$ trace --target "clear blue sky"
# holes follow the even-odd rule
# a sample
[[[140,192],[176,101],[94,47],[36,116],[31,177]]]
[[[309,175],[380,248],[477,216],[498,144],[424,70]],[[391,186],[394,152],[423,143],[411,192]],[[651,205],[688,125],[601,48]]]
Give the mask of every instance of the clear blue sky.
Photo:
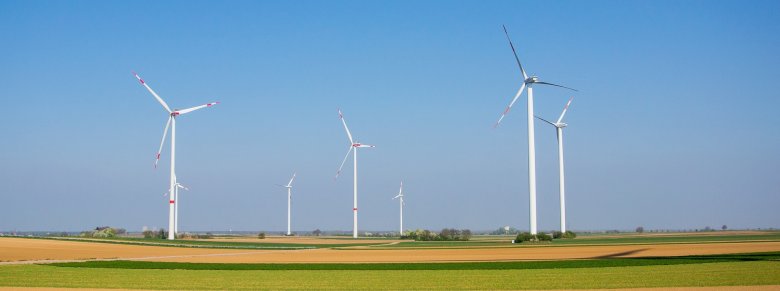
[[[349,1],[227,1],[0,1],[0,101],[0,230],[82,230],[103,224],[135,229],[167,226],[168,148],[157,171],[151,167],[167,114],[131,75],[136,70],[172,107],[183,108],[217,100],[222,104],[178,118],[177,172],[180,180],[193,190],[181,194],[181,230],[283,230],[286,226],[286,194],[278,186],[298,170],[293,197],[293,230],[351,230],[352,195],[349,173],[334,183],[333,176],[349,145],[336,113],[341,107],[355,137],[378,148],[360,151],[360,227],[365,230],[391,230],[397,228],[397,185],[402,178],[406,186],[406,227],[437,229],[444,227],[492,229],[505,225],[528,229],[528,209],[525,105],[522,99],[498,130],[491,127],[522,82],[500,25],[507,25],[526,69],[546,80],[580,89],[567,116],[566,142],[568,226],[574,230],[651,228],[777,227],[780,220],[780,135],[774,126],[779,123],[780,1],[571,1],[553,2]],[[540,230],[558,227],[557,164],[554,129],[537,123]],[[536,114],[554,119],[571,93],[553,88],[536,88]]]

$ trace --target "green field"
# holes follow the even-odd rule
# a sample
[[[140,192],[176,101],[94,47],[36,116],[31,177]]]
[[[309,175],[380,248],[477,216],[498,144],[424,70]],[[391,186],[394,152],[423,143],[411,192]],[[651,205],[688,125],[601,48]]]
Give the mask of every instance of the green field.
[[[47,265],[61,267],[88,268],[148,269],[208,270],[497,270],[520,269],[549,269],[582,268],[626,267],[641,266],[693,264],[729,262],[770,261],[780,261],[780,252],[758,253],[664,257],[622,258],[575,260],[536,261],[479,262],[427,263],[281,263],[192,263],[170,262],[118,261],[96,261],[57,263],[52,263]]]
[[[394,289],[431,290],[463,290],[572,289],[733,286],[780,285],[780,252],[661,257],[585,259],[581,260],[431,263],[262,263],[256,264],[147,262],[137,261],[95,261],[30,265],[0,265],[0,287],[50,287],[178,290],[182,289],[223,290],[292,289],[361,290]],[[109,243],[218,248],[274,249],[323,248],[375,245],[364,250],[369,251],[380,248],[438,247],[471,248],[503,246],[508,247],[549,247],[575,245],[658,244],[759,241],[780,241],[780,232],[768,232],[764,234],[692,236],[688,235],[644,236],[586,237],[543,244],[508,244],[505,237],[477,237],[473,241],[459,242],[414,242],[406,241],[391,245],[355,240],[356,244],[305,244],[192,240],[167,241],[131,238],[113,239],[90,239],[90,241]]]
[[[662,287],[780,285],[780,262],[769,260],[751,261],[621,267],[593,267],[575,268],[451,270],[187,270],[61,267],[49,265],[24,265],[0,266],[0,286],[21,287],[135,288],[140,289],[219,289],[242,290],[267,289],[357,289],[362,290],[393,289],[442,290],[485,289],[541,289]]]
[[[503,236],[499,237],[485,236],[475,236],[471,241],[431,241],[427,242],[407,241],[392,245],[385,245],[377,246],[377,248],[411,248],[428,247],[432,248],[483,247],[510,246],[517,247],[541,246],[599,245],[636,244],[661,244],[684,243],[740,242],[751,241],[780,241],[780,232],[772,231],[768,231],[763,234],[754,234],[748,235],[740,234],[704,235],[676,234],[660,236],[622,236],[618,235],[613,237],[593,236],[587,236],[574,239],[557,239],[551,242],[543,243],[533,243],[511,244],[513,237]]]
[[[259,238],[257,242],[240,242],[178,239],[178,240],[155,239],[133,238],[118,237],[116,238],[78,238],[56,237],[20,237],[18,238],[37,239],[44,239],[86,242],[138,245],[146,245],[170,247],[214,248],[227,249],[267,249],[284,250],[305,249],[328,248],[334,248],[352,246],[364,246],[377,245],[377,242],[359,242],[347,244],[309,244],[287,243],[272,243],[262,242]]]
[[[38,237],[37,238],[61,240],[140,245],[148,245],[174,247],[220,248],[227,249],[272,249],[283,250],[325,248],[338,248],[362,246],[367,246],[378,249],[383,248],[476,248],[483,247],[487,248],[499,246],[510,247],[562,246],[579,245],[649,244],[692,243],[725,242],[762,241],[780,241],[780,232],[774,231],[768,231],[762,234],[731,234],[727,232],[717,235],[694,235],[686,234],[658,236],[642,236],[618,235],[611,237],[605,237],[597,235],[571,239],[560,239],[545,243],[537,243],[511,244],[512,236],[475,236],[469,241],[402,241],[396,244],[389,244],[382,242],[374,242],[369,238],[354,239],[355,243],[329,244],[275,243],[259,240],[255,242],[243,242],[196,240],[177,240],[130,238],[123,237],[106,239],[96,238]],[[333,237],[329,238],[319,238],[323,240],[346,238]]]

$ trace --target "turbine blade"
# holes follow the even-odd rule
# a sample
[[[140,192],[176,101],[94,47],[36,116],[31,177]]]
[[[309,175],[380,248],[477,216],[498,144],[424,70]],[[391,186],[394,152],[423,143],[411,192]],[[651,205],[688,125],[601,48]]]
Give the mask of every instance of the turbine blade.
[[[523,83],[515,96],[511,101],[504,111],[501,115],[499,119],[494,126],[494,128],[499,126],[499,125],[504,118],[509,112],[517,100],[521,95],[523,91],[526,87],[526,83]]]
[[[206,104],[193,107],[181,110],[177,110],[172,113],[176,114],[184,114],[200,109],[207,107],[210,107],[214,105],[219,104],[219,102],[211,102],[213,103],[208,103]]]
[[[165,127],[160,146],[156,155],[156,156],[154,164],[155,170],[156,168],[160,158],[161,152],[163,148],[166,138],[171,122],[172,117],[169,116],[168,120]]]
[[[340,109],[338,111],[340,120],[341,120],[347,133],[348,137],[350,141],[350,144],[354,144],[354,142],[351,134],[349,130],[343,117],[343,115]]]
[[[534,115],[536,118],[541,120],[554,126],[556,126],[555,124],[538,116]]]
[[[358,144],[360,145],[356,145],[355,147],[364,148],[372,148],[377,147],[373,145],[363,144]]]
[[[518,56],[511,40],[508,34],[506,27],[502,25],[503,28],[506,36],[509,42],[510,46],[512,50],[518,66],[520,69],[523,76],[523,80],[529,79],[525,71],[522,66]]]
[[[181,189],[183,189],[187,191],[189,191],[189,188],[179,183],[177,183],[177,187]]]
[[[287,185],[286,187],[291,187],[291,185],[296,176],[296,173],[294,173],[291,179]]]
[[[342,162],[339,168],[335,177],[334,176],[334,180],[338,178],[345,163],[349,155],[353,149],[354,147],[350,145],[349,149]]]
[[[551,83],[538,81],[533,83],[538,84],[542,84],[546,85],[555,86],[571,90],[579,92],[577,89],[575,89],[568,87]]]
[[[167,112],[172,113],[171,109],[170,108],[164,100],[155,93],[145,82],[139,75],[134,72],[133,73],[135,76],[139,81],[157,100],[165,109]]]
[[[402,196],[400,194],[398,195],[391,199],[393,200]]]
[[[403,183],[401,180],[400,185],[400,187],[398,196],[403,196]]]
[[[557,119],[557,123],[561,123],[561,122],[569,107],[573,99],[573,97],[570,97],[570,98],[563,110],[558,120]]]

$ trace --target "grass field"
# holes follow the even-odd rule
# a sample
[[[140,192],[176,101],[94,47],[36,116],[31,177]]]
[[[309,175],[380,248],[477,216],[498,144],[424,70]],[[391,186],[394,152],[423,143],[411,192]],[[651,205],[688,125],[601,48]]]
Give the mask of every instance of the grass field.
[[[379,244],[375,242],[356,241],[355,243],[329,244],[303,243],[285,243],[263,242],[258,239],[258,242],[234,241],[189,240],[181,239],[176,240],[156,239],[132,238],[121,237],[113,238],[79,238],[57,237],[37,237],[32,239],[44,239],[74,241],[95,242],[117,244],[140,245],[147,245],[171,247],[219,248],[222,249],[269,249],[286,250],[303,249],[332,248],[354,246],[367,246]]]
[[[51,237],[45,239],[66,240],[74,240],[107,243],[137,245],[146,245],[179,247],[234,249],[270,249],[287,250],[325,248],[364,247],[381,248],[466,248],[483,247],[487,248],[500,247],[533,247],[542,245],[549,246],[594,245],[643,244],[697,243],[720,242],[769,241],[780,241],[780,232],[774,231],[767,231],[749,235],[724,233],[703,235],[677,234],[631,236],[625,235],[605,236],[587,236],[575,239],[559,239],[550,243],[536,244],[511,244],[512,236],[476,236],[470,241],[431,241],[427,242],[409,241],[399,241],[393,244],[386,243],[387,239],[383,238],[370,239],[366,238],[354,239],[339,237],[331,237],[317,238],[322,242],[330,240],[339,240],[345,243],[325,243],[264,242],[258,238],[257,242],[248,241],[214,240],[175,240],[132,238],[113,238],[109,239],[91,238],[63,238]]]
[[[524,247],[544,245],[551,246],[588,245],[644,244],[692,243],[724,242],[765,241],[780,241],[780,232],[772,231],[766,233],[745,235],[739,234],[705,235],[676,234],[666,235],[626,236],[611,236],[609,237],[597,236],[584,237],[575,239],[559,239],[549,243],[533,244],[511,244],[512,237],[503,236],[498,238],[494,237],[477,237],[470,241],[432,241],[428,242],[406,241],[391,245],[383,245],[377,247],[386,248],[448,247],[492,247],[501,246]]]
[[[625,258],[578,260],[534,261],[488,262],[426,263],[310,263],[306,264],[296,263],[195,263],[169,262],[123,261],[97,261],[54,263],[48,265],[60,267],[91,268],[146,269],[210,270],[490,270],[588,268],[621,267],[692,264],[728,262],[771,261],[780,261],[780,252],[767,252],[764,253],[730,254],[669,257]]]
[[[0,239],[0,265],[0,287],[45,287],[155,289],[214,289],[245,290],[268,289],[319,289],[332,290],[351,289],[482,290],[636,288],[739,286],[771,285],[780,288],[780,232],[743,234],[595,236],[543,244],[513,245],[506,242],[506,237],[480,237],[468,242],[416,242],[384,240],[346,240],[299,238],[279,238],[273,243],[255,242],[249,237],[216,241],[190,240],[171,241],[134,239],[77,241],[69,240]],[[80,252],[88,260],[45,264],[27,264],[25,260]],[[90,258],[136,258],[131,260],[94,260]],[[18,256],[25,251],[32,256]],[[229,248],[245,248],[249,250],[233,250]],[[319,249],[296,249],[306,247]],[[269,247],[263,250],[251,249]]]
[[[734,262],[641,266],[533,269],[381,270],[191,270],[58,267],[49,265],[26,265],[0,266],[0,286],[27,287],[56,287],[154,289],[219,289],[242,290],[265,289],[352,289],[356,290],[399,289],[436,290],[491,289],[566,289],[660,287],[780,285],[780,261],[747,261]]]

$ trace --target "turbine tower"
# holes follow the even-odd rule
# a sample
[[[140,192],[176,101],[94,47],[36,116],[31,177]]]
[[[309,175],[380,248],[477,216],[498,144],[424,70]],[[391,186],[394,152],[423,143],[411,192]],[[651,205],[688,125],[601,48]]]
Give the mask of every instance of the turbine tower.
[[[178,210],[180,202],[181,204],[178,194],[179,196],[179,189],[183,189],[189,191],[188,187],[181,185],[183,184],[178,183],[178,179],[175,178],[176,184],[175,182],[176,187],[174,189],[174,196],[176,197],[176,201],[174,209],[175,216],[174,223],[174,233],[178,233],[178,216],[179,212]]]
[[[566,233],[565,196],[564,169],[563,142],[563,128],[567,126],[567,124],[562,122],[564,116],[574,97],[571,97],[564,108],[558,120],[554,123],[537,116],[535,117],[553,126],[556,128],[558,147],[559,169],[559,187],[560,209],[560,227],[562,233]]]
[[[575,91],[578,90],[567,87],[551,83],[540,81],[539,77],[534,75],[529,77],[523,68],[512,42],[504,25],[503,27],[504,31],[515,57],[518,66],[522,74],[523,81],[519,90],[501,115],[499,119],[493,127],[497,127],[509,112],[511,108],[527,87],[527,94],[528,92],[527,107],[528,133],[528,168],[530,208],[530,230],[533,235],[537,234],[536,193],[536,174],[535,151],[534,116],[533,105],[533,85],[535,84],[555,86]]]
[[[354,149],[353,156],[353,168],[354,172],[353,183],[353,238],[358,238],[358,214],[357,197],[358,193],[357,186],[357,156],[358,148],[372,148],[376,146],[366,144],[362,144],[354,141],[350,132],[343,117],[341,110],[338,110],[339,117],[343,124],[349,139],[350,145],[347,153],[344,158],[334,179],[338,178],[345,163],[350,154]]]
[[[287,185],[277,185],[279,186],[287,188],[287,195],[288,201],[287,210],[287,236],[291,236],[291,191],[292,187],[291,185],[296,176],[295,172]]]
[[[401,181],[399,192],[399,194],[392,199],[394,199],[399,198],[400,210],[400,222],[399,235],[403,236],[403,207],[405,203],[404,201],[403,188],[403,182]]]
[[[166,124],[160,146],[157,152],[154,165],[156,169],[169,128],[171,132],[171,155],[170,178],[170,182],[169,193],[171,193],[169,204],[169,221],[168,228],[169,230],[168,239],[174,241],[177,230],[177,212],[176,201],[178,198],[176,187],[175,161],[176,135],[176,118],[180,115],[185,114],[200,109],[212,106],[220,102],[215,102],[180,110],[171,110],[167,103],[151,89],[139,75],[135,73],[133,73],[139,81],[155,98],[169,114],[168,120]]]

